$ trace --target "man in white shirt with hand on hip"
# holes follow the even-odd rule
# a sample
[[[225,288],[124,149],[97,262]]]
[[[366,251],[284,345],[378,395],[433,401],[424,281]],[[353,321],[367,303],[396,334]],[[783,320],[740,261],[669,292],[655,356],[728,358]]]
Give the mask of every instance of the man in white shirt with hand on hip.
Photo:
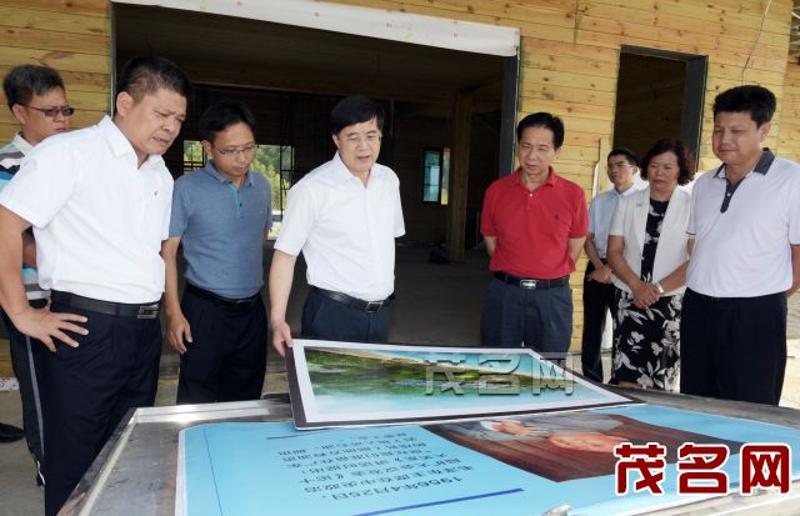
[[[340,341],[387,342],[394,292],[395,239],[405,234],[397,175],[389,168],[376,163],[380,152],[384,115],[382,106],[362,95],[343,98],[332,110],[330,121],[332,137],[338,151],[332,160],[313,170],[290,189],[281,231],[276,242],[269,278],[269,286],[274,347],[282,356],[292,343],[291,331],[285,319],[296,259],[302,250],[307,264],[307,278],[310,288],[303,310],[301,334],[306,337]]]
[[[113,119],[105,116],[98,125],[50,138],[38,145],[0,195],[0,303],[18,330],[50,349],[37,358],[44,425],[45,459],[45,514],[56,515],[128,409],[154,404],[162,339],[158,313],[165,280],[165,266],[159,252],[168,234],[173,181],[161,157],[177,137],[186,114],[191,85],[184,73],[168,60],[156,57],[133,58],[120,73]],[[29,307],[22,280],[22,234],[32,225],[36,241],[39,284],[51,292],[51,306],[40,309]]]

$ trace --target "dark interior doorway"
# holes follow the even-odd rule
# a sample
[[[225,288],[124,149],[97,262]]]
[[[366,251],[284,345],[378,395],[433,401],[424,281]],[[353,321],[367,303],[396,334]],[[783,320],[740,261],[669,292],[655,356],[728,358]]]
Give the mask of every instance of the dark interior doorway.
[[[457,206],[465,232],[464,244],[468,249],[477,243],[477,218],[486,186],[498,176],[501,154],[501,140],[511,145],[503,115],[510,110],[513,125],[516,103],[503,98],[517,90],[504,83],[511,81],[515,87],[517,76],[509,77],[509,58],[477,54],[239,18],[161,8],[116,4],[114,10],[116,64],[118,70],[132,55],[157,54],[172,59],[190,74],[197,91],[179,141],[164,158],[175,176],[183,172],[185,160],[183,141],[196,141],[196,120],[209,103],[221,98],[238,98],[246,101],[258,117],[257,144],[292,149],[292,166],[280,172],[288,187],[313,168],[331,158],[334,151],[328,128],[329,110],[341,96],[358,93],[370,96],[385,104],[387,115],[380,162],[392,167],[399,176],[407,233],[407,244],[438,244],[447,241],[452,224],[453,182],[445,170],[433,170],[425,161],[433,148],[447,156],[454,147],[453,116],[457,97],[470,96],[467,191]],[[431,202],[432,178],[440,182],[439,202]]]
[[[644,48],[623,46],[620,57],[614,129],[614,146],[631,147],[640,157],[660,138],[668,137],[681,138],[697,157],[700,139],[707,67],[707,57]]]

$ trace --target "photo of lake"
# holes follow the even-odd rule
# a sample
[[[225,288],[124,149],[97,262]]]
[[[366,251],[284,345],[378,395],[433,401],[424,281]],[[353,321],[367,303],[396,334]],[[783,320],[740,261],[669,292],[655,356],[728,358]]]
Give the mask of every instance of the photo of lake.
[[[527,349],[499,350],[334,343],[305,341],[299,362],[305,369],[297,368],[307,421],[327,419],[365,421],[408,417],[415,418],[452,416],[559,409],[630,401],[575,376]],[[296,344],[294,351],[296,358],[299,351]]]

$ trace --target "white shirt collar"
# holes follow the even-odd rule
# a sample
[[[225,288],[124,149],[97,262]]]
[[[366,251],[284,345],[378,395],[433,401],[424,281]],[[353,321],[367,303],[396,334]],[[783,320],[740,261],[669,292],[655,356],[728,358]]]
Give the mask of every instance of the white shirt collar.
[[[616,195],[620,197],[627,196],[637,191],[635,183],[632,183],[627,189],[622,192],[617,191],[616,187],[612,187],[612,189],[615,193]]]
[[[334,175],[343,182],[353,179],[359,181],[358,177],[351,173],[347,166],[344,164],[338,151],[337,151],[332,161],[336,174]],[[369,178],[372,179],[380,174],[379,173],[380,168],[376,162],[370,170]]]
[[[116,157],[128,155],[132,156],[134,163],[138,163],[137,155],[129,140],[122,132],[109,116],[105,115],[102,120],[98,123],[98,127],[105,137]],[[147,159],[142,165],[141,169],[148,168],[152,168],[161,165],[164,159],[158,155],[149,155]]]
[[[16,134],[12,141],[12,145],[19,151],[24,155],[28,156],[33,149],[33,145],[23,138],[21,131],[16,133]]]

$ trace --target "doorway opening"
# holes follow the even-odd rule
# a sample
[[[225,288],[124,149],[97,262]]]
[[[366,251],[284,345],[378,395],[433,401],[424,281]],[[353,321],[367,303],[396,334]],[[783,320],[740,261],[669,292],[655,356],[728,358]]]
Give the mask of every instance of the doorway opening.
[[[623,46],[620,57],[614,128],[614,147],[621,146],[630,148],[641,157],[658,139],[668,137],[683,139],[697,160],[700,140],[707,69],[707,57],[638,47]]]

